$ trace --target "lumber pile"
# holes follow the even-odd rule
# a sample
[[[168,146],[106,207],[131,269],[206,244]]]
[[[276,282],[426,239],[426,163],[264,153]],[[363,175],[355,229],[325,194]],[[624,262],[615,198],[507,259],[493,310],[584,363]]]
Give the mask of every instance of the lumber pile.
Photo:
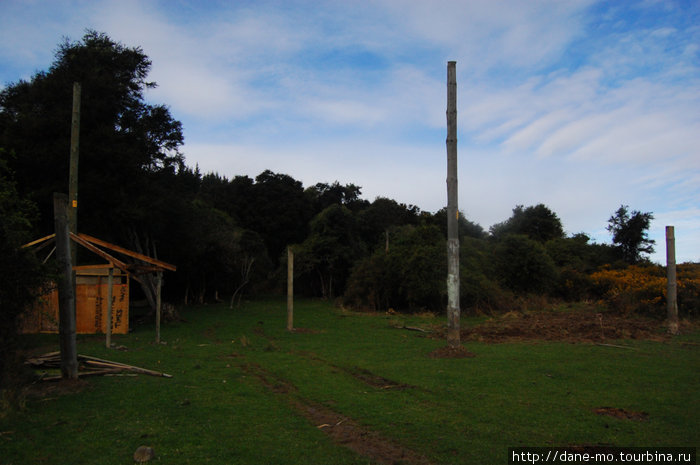
[[[121,373],[126,372],[151,375],[152,376],[171,378],[172,375],[118,362],[111,361],[85,355],[79,354],[77,357],[79,366],[78,375],[80,377]],[[36,369],[55,369],[60,368],[60,352],[53,352],[28,359],[25,364]],[[50,381],[62,379],[60,375],[58,376],[41,376],[42,380]]]

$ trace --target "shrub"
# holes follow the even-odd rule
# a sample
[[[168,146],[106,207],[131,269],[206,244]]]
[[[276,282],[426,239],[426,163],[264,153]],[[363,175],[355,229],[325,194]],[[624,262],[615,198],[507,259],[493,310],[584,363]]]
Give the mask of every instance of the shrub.
[[[624,313],[638,312],[650,314],[663,318],[666,314],[666,297],[667,287],[666,270],[662,266],[645,264],[647,265],[633,265],[623,269],[612,269],[605,267],[591,275],[593,295],[614,309]],[[700,301],[700,264],[684,264],[677,267],[677,294],[679,314],[689,316],[697,314],[698,305]]]
[[[506,235],[497,245],[495,251],[495,262],[499,280],[505,287],[517,293],[546,293],[552,289],[556,281],[557,271],[555,265],[542,244],[523,235]]]

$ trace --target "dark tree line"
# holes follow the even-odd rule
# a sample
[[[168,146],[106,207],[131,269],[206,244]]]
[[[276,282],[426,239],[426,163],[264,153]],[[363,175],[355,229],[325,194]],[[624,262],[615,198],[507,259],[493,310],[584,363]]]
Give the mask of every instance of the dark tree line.
[[[145,104],[143,92],[156,84],[147,80],[151,62],[141,49],[127,47],[91,30],[80,41],[60,43],[50,70],[7,86],[0,94],[0,162],[7,190],[15,200],[2,207],[20,215],[24,237],[39,237],[52,231],[51,193],[67,191],[72,82],[82,83],[79,230],[176,264],[179,271],[166,277],[165,298],[175,302],[201,302],[253,292],[282,291],[286,277],[286,248],[291,245],[295,253],[295,286],[300,294],[330,298],[343,297],[347,304],[378,309],[442,309],[445,305],[445,266],[446,209],[432,213],[382,197],[369,201],[361,199],[361,186],[321,182],[309,187],[288,175],[266,170],[254,178],[243,176],[226,177],[186,166],[180,148],[183,142],[182,127],[165,105]],[[601,264],[624,260],[634,264],[653,249],[645,234],[652,214],[628,213],[624,206],[609,220],[615,246],[592,244],[584,233],[566,237],[559,217],[543,204],[532,206],[516,206],[511,217],[487,230],[460,215],[462,302],[464,308],[502,308],[518,294],[541,293],[579,299],[585,292],[585,275]],[[19,239],[2,243],[16,245]]]

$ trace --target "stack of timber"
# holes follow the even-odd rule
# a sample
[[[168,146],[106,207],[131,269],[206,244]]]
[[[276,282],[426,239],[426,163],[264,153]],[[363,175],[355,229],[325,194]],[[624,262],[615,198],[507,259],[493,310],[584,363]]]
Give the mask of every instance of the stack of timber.
[[[172,375],[126,364],[97,358],[89,356],[78,354],[77,358],[79,366],[78,377],[113,374],[127,372],[170,378]],[[28,359],[25,364],[36,369],[60,369],[60,352],[53,352]],[[41,380],[48,381],[60,380],[62,376],[41,376]]]

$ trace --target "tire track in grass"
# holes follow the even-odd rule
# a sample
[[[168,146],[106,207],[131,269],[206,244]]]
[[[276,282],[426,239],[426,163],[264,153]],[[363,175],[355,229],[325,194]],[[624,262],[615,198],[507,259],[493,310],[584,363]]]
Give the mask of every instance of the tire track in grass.
[[[334,442],[376,462],[383,465],[432,465],[431,461],[416,452],[382,436],[378,433],[363,426],[353,419],[337,412],[324,405],[314,402],[299,395],[297,387],[293,384],[255,363],[243,363],[239,366],[246,373],[254,377],[269,391],[278,396],[282,397],[300,414],[306,418],[315,426],[331,438]]]

